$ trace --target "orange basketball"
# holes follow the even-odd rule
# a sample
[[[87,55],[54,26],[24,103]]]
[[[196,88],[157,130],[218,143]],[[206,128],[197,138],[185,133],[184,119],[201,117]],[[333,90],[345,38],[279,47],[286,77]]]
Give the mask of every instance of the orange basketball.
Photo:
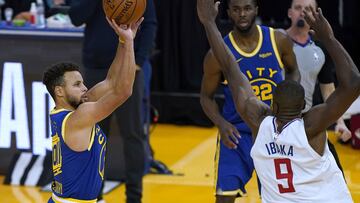
[[[115,21],[119,24],[128,24],[133,23],[140,19],[143,15],[146,7],[146,0],[103,0],[103,8],[106,16],[110,19],[115,19]]]

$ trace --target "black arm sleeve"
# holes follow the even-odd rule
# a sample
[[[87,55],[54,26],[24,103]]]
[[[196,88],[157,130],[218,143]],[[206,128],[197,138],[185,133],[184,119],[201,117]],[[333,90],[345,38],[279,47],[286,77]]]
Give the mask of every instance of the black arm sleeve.
[[[138,33],[137,34],[135,41],[135,56],[136,64],[141,67],[146,59],[148,59],[152,49],[154,46],[157,27],[157,22],[155,8],[153,0],[147,0],[147,6],[144,15],[144,20]]]

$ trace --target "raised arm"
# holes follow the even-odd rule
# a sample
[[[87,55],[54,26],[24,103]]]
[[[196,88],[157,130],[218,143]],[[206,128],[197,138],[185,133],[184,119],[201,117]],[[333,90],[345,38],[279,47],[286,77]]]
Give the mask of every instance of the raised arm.
[[[323,101],[326,101],[331,94],[335,91],[335,87],[334,83],[335,79],[333,73],[334,68],[334,64],[331,58],[326,50],[321,44],[317,44],[323,51],[325,55],[325,63],[322,68],[318,75],[318,79]],[[342,117],[340,117],[337,121],[336,125],[335,126],[335,134],[339,137],[337,138],[343,141],[343,142],[347,142],[351,137],[351,132],[346,125]]]
[[[291,39],[285,34],[278,30],[275,30],[274,33],[277,46],[280,53],[279,52],[282,64],[283,63],[285,71],[285,79],[288,80],[293,80],[297,82],[300,82],[300,74],[297,63],[295,53],[294,55],[293,48],[293,43]]]
[[[119,43],[117,50],[116,55],[112,63],[109,68],[107,75],[105,79],[94,86],[89,90],[87,91],[86,95],[88,99],[88,101],[93,102],[97,101],[111,90],[113,81],[115,80],[115,76],[118,76],[120,71],[122,70],[119,65],[119,64],[123,62],[123,60],[124,56],[121,56],[123,51],[120,50],[123,49],[125,44],[123,44]],[[142,18],[136,23],[141,23],[143,22],[143,18]],[[135,26],[139,26],[140,24],[138,25],[133,25]],[[112,24],[109,21],[110,25]]]
[[[92,102],[86,102],[82,104],[69,116],[65,133],[67,134],[65,141],[73,150],[81,151],[87,148],[90,141],[91,130],[94,124],[102,120],[108,116],[119,106],[126,101],[132,92],[132,88],[135,76],[136,65],[135,64],[133,39],[134,39],[136,31],[142,20],[141,18],[136,24],[130,25],[131,26],[125,29],[126,25],[118,26],[115,21],[109,22],[119,36],[121,36],[124,42],[119,42],[118,49],[106,79],[105,82],[109,88],[106,93],[96,101]]]
[[[355,64],[347,52],[340,43],[336,40],[331,27],[319,8],[316,12],[311,6],[310,9],[305,11],[305,18],[325,47],[332,58],[335,65],[336,74],[338,79],[338,86],[335,90],[324,103],[313,108],[307,113],[304,119],[305,121],[305,127],[309,137],[316,136],[321,132],[327,129],[332,124],[337,121],[359,95],[360,93],[360,74]]]
[[[254,93],[248,80],[241,72],[237,64],[233,55],[225,44],[215,23],[215,19],[217,15],[219,2],[213,3],[213,0],[197,0],[197,7],[198,15],[202,24],[204,25],[209,42],[215,57],[217,60],[229,84],[237,111],[252,130],[253,134],[256,134],[259,126],[266,113],[267,113],[269,108],[265,104],[258,100]]]

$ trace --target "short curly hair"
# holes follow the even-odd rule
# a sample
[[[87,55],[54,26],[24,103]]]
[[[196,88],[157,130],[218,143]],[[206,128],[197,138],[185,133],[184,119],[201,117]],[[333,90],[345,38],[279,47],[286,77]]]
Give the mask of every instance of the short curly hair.
[[[253,0],[254,5],[255,7],[258,6],[258,0]],[[232,0],[225,0],[227,6],[229,6],[229,5]]]
[[[54,100],[55,102],[55,95],[54,91],[56,86],[59,86],[64,84],[64,73],[72,71],[76,71],[80,72],[80,67],[76,64],[69,62],[62,62],[53,65],[44,72],[43,77],[43,83]]]

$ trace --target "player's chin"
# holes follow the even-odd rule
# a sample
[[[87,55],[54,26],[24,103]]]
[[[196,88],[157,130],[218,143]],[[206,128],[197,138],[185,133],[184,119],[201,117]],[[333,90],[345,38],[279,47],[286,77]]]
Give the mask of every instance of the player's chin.
[[[250,30],[250,26],[248,25],[243,26],[245,25],[238,25],[237,27],[239,31],[247,33],[245,32],[248,32]]]

